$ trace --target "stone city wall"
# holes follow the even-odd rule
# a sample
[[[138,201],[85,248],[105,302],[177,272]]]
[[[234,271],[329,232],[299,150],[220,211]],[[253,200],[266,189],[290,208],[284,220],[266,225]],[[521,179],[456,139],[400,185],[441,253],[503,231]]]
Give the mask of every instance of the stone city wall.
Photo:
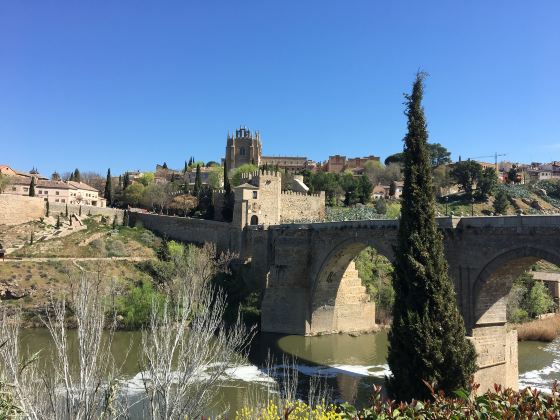
[[[281,223],[300,220],[322,220],[325,216],[325,196],[324,192],[317,194],[308,195],[306,194],[286,191],[281,193],[280,197],[281,213],[280,217]]]
[[[120,209],[105,207],[101,207],[86,205],[78,205],[68,204],[68,212],[78,215],[81,207],[81,212],[82,216],[93,215],[100,215],[108,217],[112,220],[116,214],[118,223],[122,223],[124,211]],[[66,209],[66,204],[58,203],[49,203],[49,209],[51,215],[56,215],[61,213],[65,215]]]
[[[16,225],[35,220],[45,215],[45,203],[43,199],[38,197],[19,196],[8,194],[0,194],[0,225]]]
[[[154,214],[137,212],[130,212],[129,221],[130,225],[135,226],[138,222],[144,227],[170,239],[183,242],[200,244],[209,243],[215,244],[219,252],[220,251],[230,250],[234,252],[238,252],[240,247],[241,237],[240,230],[232,228],[230,224],[216,221]]]

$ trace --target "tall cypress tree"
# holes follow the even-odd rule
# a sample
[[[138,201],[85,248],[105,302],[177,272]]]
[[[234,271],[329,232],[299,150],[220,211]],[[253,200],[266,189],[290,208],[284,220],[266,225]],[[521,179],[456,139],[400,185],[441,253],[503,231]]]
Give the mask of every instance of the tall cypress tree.
[[[31,197],[35,197],[36,193],[35,192],[36,181],[34,176],[32,176],[31,179],[29,190],[29,196]]]
[[[201,192],[202,187],[201,174],[201,169],[199,164],[197,164],[196,169],[195,179],[194,188],[194,196],[199,197]]]
[[[476,357],[474,347],[467,339],[463,320],[458,310],[452,283],[448,276],[448,267],[444,258],[442,237],[435,222],[435,202],[430,157],[427,147],[428,133],[422,105],[424,73],[417,73],[411,95],[406,95],[406,114],[408,118],[408,132],[404,139],[404,154],[405,158],[403,194],[393,284],[396,293],[393,311],[393,321],[389,336],[389,351],[388,362],[392,372],[389,384],[391,391],[401,400],[428,398],[430,393],[423,380],[434,384],[436,389],[448,393],[461,387],[467,387],[469,378],[474,373]]]
[[[105,187],[104,196],[106,199],[109,206],[112,206],[113,202],[113,189],[111,173],[110,167],[107,172],[106,183]]]
[[[128,172],[126,172],[124,176],[123,183],[123,189],[126,189],[130,184],[130,176]]]
[[[73,181],[77,182],[81,182],[81,176],[80,172],[78,168],[76,168],[73,174]]]
[[[232,190],[229,178],[227,163],[224,162],[224,199],[222,211],[222,217],[225,222],[231,222],[233,217],[234,201],[234,194]]]

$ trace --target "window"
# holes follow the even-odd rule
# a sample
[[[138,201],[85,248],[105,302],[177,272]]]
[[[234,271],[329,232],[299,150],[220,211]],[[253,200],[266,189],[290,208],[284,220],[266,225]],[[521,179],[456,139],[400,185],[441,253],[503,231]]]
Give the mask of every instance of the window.
[[[44,194],[48,195],[48,191],[44,191]]]
[[[254,214],[251,218],[250,223],[252,225],[258,225],[258,217],[255,215]]]
[[[56,191],[55,194],[58,195],[59,195],[59,191]]]
[[[55,202],[59,202],[59,199],[56,199]]]
[[[42,191],[40,190],[39,189],[38,194],[42,194]]]
[[[16,187],[12,187],[12,191],[16,191],[18,189]]]
[[[240,149],[239,155],[240,153],[240,156],[245,156],[245,149],[246,148],[242,147]]]
[[[29,190],[29,188],[28,187],[24,187],[23,190],[24,192],[28,192]]]
[[[258,196],[258,192],[257,191],[253,191],[253,199],[257,199]]]
[[[65,203],[65,199],[61,199],[61,202],[64,203]]]

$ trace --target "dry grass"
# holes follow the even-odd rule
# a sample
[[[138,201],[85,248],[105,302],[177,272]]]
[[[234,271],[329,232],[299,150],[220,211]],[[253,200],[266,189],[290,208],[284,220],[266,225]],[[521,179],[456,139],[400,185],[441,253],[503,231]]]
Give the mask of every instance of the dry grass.
[[[556,315],[545,319],[541,319],[513,326],[517,331],[519,341],[536,341],[551,342],[560,335],[560,315]]]

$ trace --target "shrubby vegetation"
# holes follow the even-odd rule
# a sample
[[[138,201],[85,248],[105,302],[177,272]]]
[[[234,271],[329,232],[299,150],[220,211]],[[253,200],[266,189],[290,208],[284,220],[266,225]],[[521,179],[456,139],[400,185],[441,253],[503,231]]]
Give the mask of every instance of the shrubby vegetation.
[[[554,301],[549,291],[542,281],[535,281],[530,271],[518,277],[514,282],[508,297],[507,312],[507,318],[509,322],[517,323],[526,322],[539,316],[553,311],[555,307]]]
[[[84,274],[73,282],[72,294],[54,296],[43,320],[57,348],[50,359],[39,354],[27,355],[21,354],[19,314],[10,317],[4,312],[0,324],[0,418],[63,419],[128,418],[130,407],[124,379],[112,358],[110,349],[120,313],[125,323],[143,325],[140,364],[142,389],[138,403],[145,416],[155,419],[199,418],[206,413],[219,390],[218,385],[227,369],[245,360],[247,348],[253,333],[237,318],[229,327],[222,321],[227,307],[225,295],[210,282],[212,278],[229,265],[230,255],[217,257],[212,247],[198,249],[168,242],[166,262],[173,264],[170,275],[156,293],[148,283],[143,282],[122,298],[113,299],[118,295],[112,284],[102,283],[96,274]],[[77,342],[71,343],[68,336],[69,325],[77,327]],[[77,361],[71,356],[74,345],[77,349]]]
[[[331,404],[322,404],[310,405],[303,402],[293,402],[289,405],[279,406],[273,402],[263,407],[256,408],[248,407],[237,412],[235,418],[240,420],[259,419],[273,419],[284,418],[324,420],[331,419],[349,420],[422,419],[460,419],[464,418],[487,419],[521,419],[544,418],[552,419],[560,417],[560,396],[555,382],[550,395],[528,388],[519,391],[515,391],[497,386],[494,391],[490,391],[478,397],[472,396],[465,390],[457,390],[452,398],[429,388],[432,397],[421,401],[415,400],[409,403],[402,403],[391,400],[384,400],[380,386],[374,387],[371,405],[359,410],[347,402],[336,406]]]
[[[376,304],[376,321],[382,323],[387,324],[391,317],[391,313],[394,302],[394,292],[391,281],[392,281],[393,267],[391,263],[385,257],[381,255],[372,247],[368,247],[359,254],[355,260],[356,267],[363,284],[365,286],[368,293]]]

